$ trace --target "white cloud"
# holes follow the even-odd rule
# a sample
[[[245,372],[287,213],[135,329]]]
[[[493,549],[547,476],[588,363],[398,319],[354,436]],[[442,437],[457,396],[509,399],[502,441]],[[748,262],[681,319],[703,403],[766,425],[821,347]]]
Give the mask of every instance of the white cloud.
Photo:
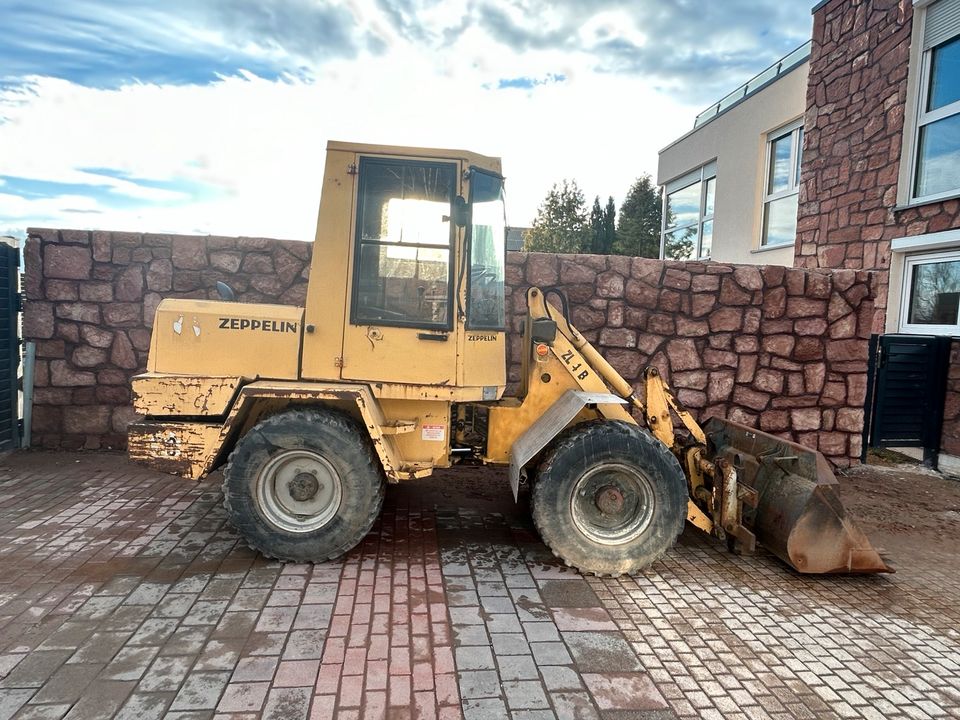
[[[122,8],[105,0],[54,0],[41,8],[22,3],[8,12],[10,42],[0,49],[0,65],[20,77],[0,83],[0,175],[66,184],[54,197],[17,196],[16,182],[7,183],[0,198],[0,226],[55,225],[312,238],[327,139],[460,148],[501,156],[508,182],[509,221],[528,225],[550,185],[563,178],[575,178],[591,202],[595,194],[620,200],[636,176],[656,170],[656,151],[690,128],[697,111],[759,70],[794,40],[808,37],[808,9],[774,0],[737,0],[713,4],[562,0],[466,0],[458,4],[427,0],[170,0],[160,6],[150,0],[126,0]],[[256,67],[262,76],[240,72],[206,85],[181,84],[219,68]],[[496,90],[498,81],[558,77],[566,79],[525,89]],[[133,77],[179,78],[180,84],[160,85],[116,80]],[[292,72],[285,80],[263,79],[282,68]],[[679,100],[696,98],[696,108]]]
[[[637,174],[656,171],[656,151],[688,128],[698,108],[681,106],[648,87],[641,78],[594,73],[575,55],[547,51],[518,67],[509,53],[488,38],[463,36],[463,50],[440,61],[399,44],[387,57],[328,63],[314,80],[269,81],[249,74],[223,78],[207,86],[129,84],[116,89],[92,89],[60,79],[33,76],[21,89],[0,91],[0,174],[72,183],[93,180],[83,168],[105,168],[129,178],[166,181],[176,179],[191,187],[204,186],[211,190],[184,202],[172,191],[96,176],[114,194],[154,201],[132,209],[115,210],[102,203],[70,197],[39,199],[0,197],[0,223],[10,226],[41,223],[78,227],[263,235],[308,239],[313,237],[327,139],[468,149],[502,157],[508,181],[509,221],[528,225],[550,184],[564,177],[576,178],[591,200],[594,194],[621,198]],[[551,73],[567,75],[567,81],[523,90],[484,89],[492,77],[543,76]]]

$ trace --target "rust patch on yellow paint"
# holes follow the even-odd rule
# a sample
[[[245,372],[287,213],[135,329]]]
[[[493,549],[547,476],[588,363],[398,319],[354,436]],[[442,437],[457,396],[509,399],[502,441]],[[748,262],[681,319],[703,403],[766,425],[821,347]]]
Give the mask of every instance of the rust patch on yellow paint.
[[[133,403],[137,412],[149,417],[221,416],[227,413],[242,381],[241,377],[208,377],[165,375],[147,373],[136,376],[132,381]]]
[[[200,479],[220,448],[221,425],[183,422],[142,422],[129,425],[128,450],[130,458],[161,471],[179,475],[191,479]]]

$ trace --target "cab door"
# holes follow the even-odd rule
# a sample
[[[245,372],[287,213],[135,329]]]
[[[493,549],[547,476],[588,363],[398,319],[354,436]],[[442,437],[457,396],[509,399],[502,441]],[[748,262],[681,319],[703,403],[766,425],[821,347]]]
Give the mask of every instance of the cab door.
[[[461,232],[452,220],[460,187],[461,167],[460,161],[360,156],[353,248],[349,320],[344,326],[342,378],[361,381],[455,386],[457,377],[456,249]]]

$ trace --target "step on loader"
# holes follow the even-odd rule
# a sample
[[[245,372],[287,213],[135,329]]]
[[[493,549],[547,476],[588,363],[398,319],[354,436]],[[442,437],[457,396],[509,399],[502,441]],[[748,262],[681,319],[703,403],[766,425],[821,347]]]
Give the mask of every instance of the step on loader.
[[[468,152],[332,142],[328,144],[317,230],[305,307],[233,302],[225,287],[222,300],[163,299],[156,311],[147,372],[133,379],[135,407],[144,417],[129,428],[129,456],[156,468],[197,480],[223,464],[225,502],[230,521],[252,548],[286,561],[322,561],[347,553],[371,529],[383,503],[385,484],[426,477],[436,469],[477,462],[505,466],[515,495],[522,484],[530,484],[533,519],[545,543],[566,563],[588,573],[615,575],[643,570],[668,551],[688,522],[747,553],[760,543],[802,573],[866,573],[891,571],[841,505],[834,476],[820,452],[714,417],[702,428],[680,404],[654,366],[645,370],[641,389],[627,383],[571,323],[565,296],[554,288],[529,287],[518,346],[523,367],[517,392],[507,396],[504,185],[500,160]]]

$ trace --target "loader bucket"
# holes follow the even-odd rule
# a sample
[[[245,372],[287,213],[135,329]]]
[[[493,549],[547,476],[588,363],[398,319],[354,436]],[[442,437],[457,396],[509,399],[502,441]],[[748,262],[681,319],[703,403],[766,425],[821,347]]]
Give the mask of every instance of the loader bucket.
[[[882,559],[840,502],[838,481],[822,454],[800,445],[727,420],[712,417],[705,426],[708,443],[708,453],[711,458],[724,458],[736,468],[740,485],[752,486],[757,492],[756,508],[743,507],[743,524],[755,533],[757,541],[798,572],[811,574],[832,573],[864,573],[895,572]]]

